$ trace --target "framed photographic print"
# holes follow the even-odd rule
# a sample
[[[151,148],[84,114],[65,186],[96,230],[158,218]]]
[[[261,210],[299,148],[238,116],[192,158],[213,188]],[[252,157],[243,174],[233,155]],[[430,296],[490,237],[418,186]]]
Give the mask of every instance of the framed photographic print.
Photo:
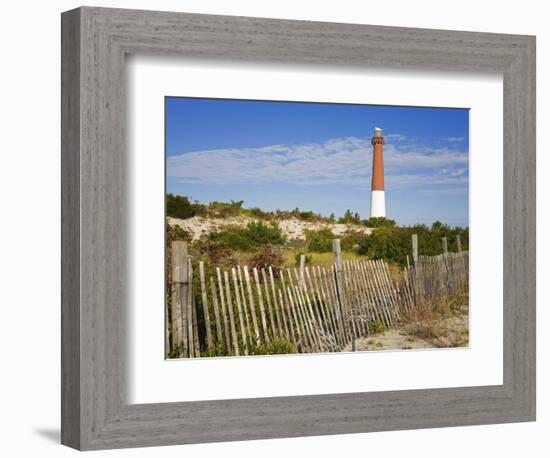
[[[535,412],[535,42],[534,37],[85,7],[62,14],[62,443],[81,450],[390,430],[534,420]]]
[[[457,347],[468,346],[468,109],[400,107],[271,101],[166,97],[165,101],[167,253],[167,348],[168,358],[287,354],[339,351]],[[391,131],[387,134],[379,127],[364,136],[365,125],[377,123]],[[369,218],[360,216],[370,207]],[[345,136],[354,130],[358,136]]]

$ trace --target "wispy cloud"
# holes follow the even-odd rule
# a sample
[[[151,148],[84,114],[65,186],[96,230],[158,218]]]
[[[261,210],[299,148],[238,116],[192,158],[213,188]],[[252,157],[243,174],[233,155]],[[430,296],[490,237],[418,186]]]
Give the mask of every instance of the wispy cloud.
[[[445,140],[449,142],[455,143],[458,142],[462,142],[464,139],[464,137],[460,136],[457,136],[453,137],[447,137]]]
[[[252,183],[256,184],[279,183],[309,185],[335,184],[359,188],[370,187],[372,148],[369,139],[353,137],[331,139],[318,143],[270,145],[256,148],[228,148],[189,152],[167,158],[167,172],[169,177],[181,183],[210,184],[225,184],[230,185]],[[419,187],[435,185],[462,186],[468,184],[468,154],[450,147],[437,149],[404,144],[397,145],[389,143],[385,146],[384,155],[387,187]],[[400,141],[397,134],[390,134],[386,138],[393,136],[392,142]]]
[[[387,141],[396,142],[400,142],[405,141],[407,140],[407,136],[400,134],[396,133],[392,133],[384,136]]]

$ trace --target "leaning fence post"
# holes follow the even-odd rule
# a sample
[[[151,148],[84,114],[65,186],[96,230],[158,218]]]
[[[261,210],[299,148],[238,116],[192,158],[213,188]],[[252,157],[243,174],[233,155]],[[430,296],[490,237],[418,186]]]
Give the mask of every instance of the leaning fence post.
[[[462,250],[461,239],[460,234],[457,234],[456,236],[457,252],[461,252]]]
[[[305,289],[305,278],[304,274],[305,268],[305,255],[301,254],[300,258],[299,275],[299,286],[303,289]]]
[[[447,239],[446,237],[442,237],[442,242],[443,254],[446,256],[448,253],[448,248]]]
[[[205,326],[207,350],[212,350],[213,348],[212,334],[211,333],[209,312],[208,305],[206,284],[204,266],[204,262],[200,260],[199,264],[200,280],[202,300],[203,314]]]
[[[417,234],[412,234],[412,251],[414,270],[414,274],[412,283],[413,287],[415,306],[418,304],[419,286],[419,277],[418,254],[418,238]]]

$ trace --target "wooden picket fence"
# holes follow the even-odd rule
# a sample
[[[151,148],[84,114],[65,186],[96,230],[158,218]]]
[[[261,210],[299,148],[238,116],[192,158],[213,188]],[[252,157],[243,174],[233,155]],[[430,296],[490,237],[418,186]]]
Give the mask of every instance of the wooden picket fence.
[[[392,279],[388,264],[381,260],[342,261],[339,240],[333,240],[334,263],[330,268],[318,266],[306,266],[304,255],[298,268],[277,271],[271,267],[258,269],[240,265],[227,269],[217,268],[207,274],[203,261],[193,264],[185,242],[172,242],[171,301],[167,318],[166,351],[181,357],[198,357],[202,355],[253,355],[260,346],[267,348],[272,344],[283,341],[291,342],[300,353],[339,351],[350,345],[354,348],[355,340],[369,335],[369,324],[376,320],[389,327],[400,322],[402,311],[410,311],[436,295],[449,294],[467,286],[467,252],[449,253],[434,257],[414,256],[415,262],[404,270],[403,282]]]

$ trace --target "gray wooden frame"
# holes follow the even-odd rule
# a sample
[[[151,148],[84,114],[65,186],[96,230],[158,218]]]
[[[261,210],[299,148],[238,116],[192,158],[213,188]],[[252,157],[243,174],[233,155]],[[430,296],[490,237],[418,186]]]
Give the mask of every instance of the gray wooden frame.
[[[62,14],[62,443],[81,450],[347,433],[525,421],[535,420],[535,37],[526,36],[281,20],[83,7]],[[149,53],[199,57],[356,66],[388,66],[424,69],[461,70],[502,73],[504,84],[504,385],[454,388],[136,405],[127,404],[125,393],[125,313],[127,302],[125,287],[127,247],[125,241],[126,176],[124,60],[127,53]]]

